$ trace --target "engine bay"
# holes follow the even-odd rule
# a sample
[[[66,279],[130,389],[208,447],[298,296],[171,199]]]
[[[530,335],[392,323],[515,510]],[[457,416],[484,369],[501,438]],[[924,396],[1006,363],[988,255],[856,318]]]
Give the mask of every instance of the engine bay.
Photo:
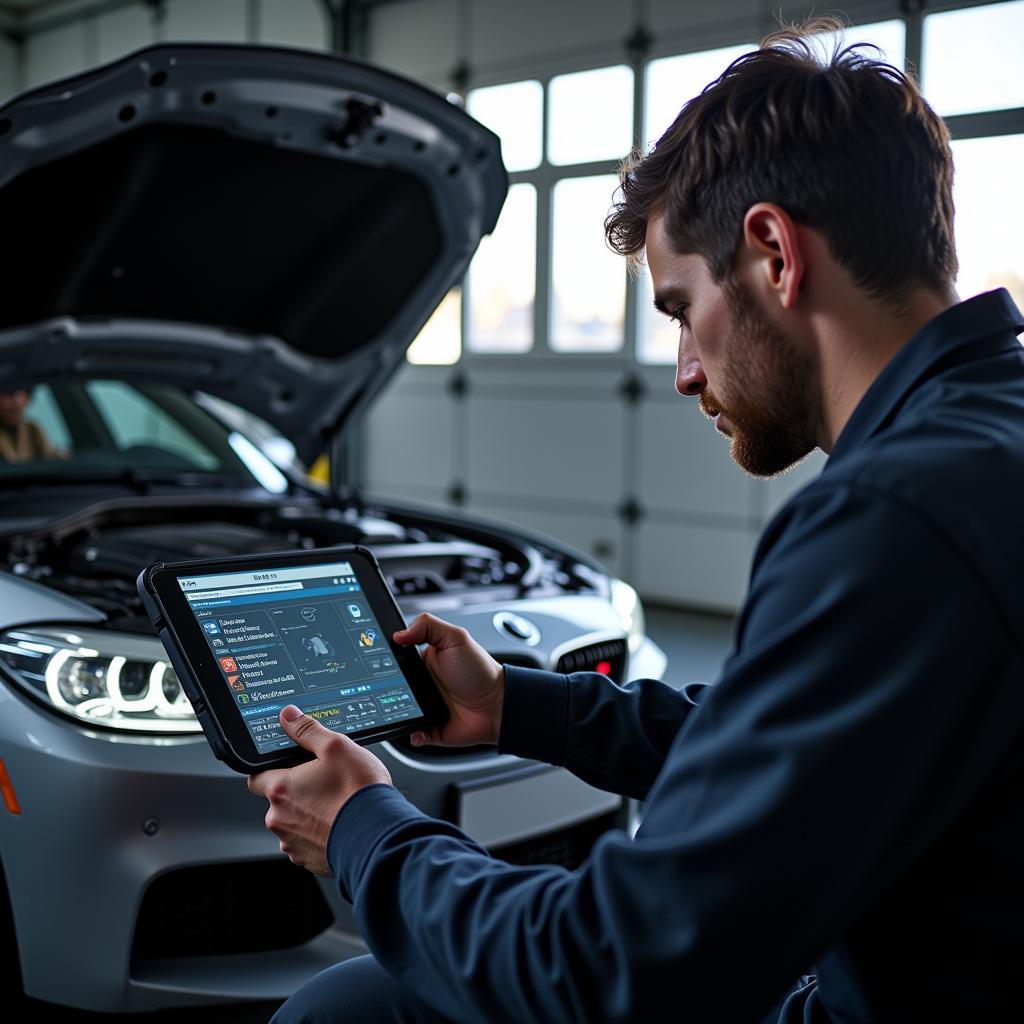
[[[44,584],[83,601],[102,611],[116,628],[150,630],[135,589],[136,576],[146,564],[359,544],[372,549],[398,602],[407,616],[460,604],[566,593],[603,593],[607,578],[595,567],[549,545],[427,513],[378,506],[338,508],[310,499],[226,498],[222,495],[183,495],[179,493],[100,501],[53,519],[33,529],[0,534],[0,564],[14,575]]]

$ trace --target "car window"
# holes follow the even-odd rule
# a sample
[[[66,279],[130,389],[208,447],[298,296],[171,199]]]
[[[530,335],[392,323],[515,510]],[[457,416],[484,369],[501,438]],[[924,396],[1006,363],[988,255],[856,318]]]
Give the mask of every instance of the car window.
[[[32,388],[0,392],[0,478],[60,483],[118,479],[129,473],[187,483],[212,481],[214,477],[247,485],[258,484],[275,491],[287,490],[287,480],[248,439],[248,425],[229,424],[202,406],[199,396],[179,388],[106,379],[86,381],[66,378],[39,382]]]
[[[212,471],[219,469],[219,461],[210,449],[148,397],[130,385],[120,381],[91,381],[86,384],[86,389],[118,449],[122,451],[134,450],[142,457],[168,453],[181,459],[191,468]]]
[[[25,418],[28,422],[36,424],[53,445],[65,450],[71,449],[71,440],[67,424],[49,386],[42,383],[33,389],[30,401],[25,412]]]

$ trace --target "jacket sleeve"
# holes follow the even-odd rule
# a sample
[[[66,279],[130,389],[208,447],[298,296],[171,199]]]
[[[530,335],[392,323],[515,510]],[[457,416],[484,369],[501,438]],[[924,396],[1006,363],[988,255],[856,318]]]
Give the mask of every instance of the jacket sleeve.
[[[827,948],[848,932],[882,893],[938,840],[976,796],[1021,727],[1019,646],[983,581],[950,540],[915,511],[856,487],[831,484],[794,503],[759,551],[735,655],[676,737],[648,798],[644,821],[633,840],[616,830],[600,838],[584,866],[575,872],[552,866],[513,866],[492,858],[454,825],[426,817],[388,786],[360,790],[340,811],[329,838],[328,858],[371,951],[388,971],[439,1011],[463,1021],[622,1022],[663,1018],[666,1006],[678,1007],[679,1020],[759,1020]]]
[[[566,675],[506,666],[504,703],[498,750],[564,767],[595,787],[643,800],[662,767],[674,738],[708,686],[695,682],[677,690],[660,680],[638,679],[620,686],[599,673],[583,672]]]

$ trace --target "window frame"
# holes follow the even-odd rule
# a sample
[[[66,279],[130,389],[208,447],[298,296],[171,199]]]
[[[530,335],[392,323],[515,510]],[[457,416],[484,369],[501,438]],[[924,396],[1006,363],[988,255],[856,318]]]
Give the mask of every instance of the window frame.
[[[643,39],[640,33],[623,48],[610,48],[561,63],[557,68],[523,65],[489,74],[474,76],[470,88],[481,88],[535,79],[542,85],[542,160],[536,168],[509,173],[509,185],[525,182],[536,188],[537,206],[535,284],[532,346],[519,353],[469,351],[465,345],[472,296],[468,287],[468,274],[463,278],[459,358],[452,364],[419,367],[428,370],[450,372],[455,369],[498,368],[506,362],[521,366],[524,359],[584,368],[620,367],[632,372],[661,371],[669,363],[640,361],[638,344],[640,328],[639,281],[627,274],[622,347],[614,352],[556,351],[550,345],[552,284],[552,207],[554,186],[559,180],[618,172],[622,160],[613,159],[558,166],[549,161],[548,144],[551,80],[566,74],[625,64],[633,69],[633,145],[643,144],[648,70],[652,60],[695,53],[738,44],[767,27],[737,22],[723,29],[687,34],[685,38],[669,36]],[[871,3],[849,13],[851,33],[859,26],[887,20],[902,20],[905,27],[904,71],[922,81],[923,35],[925,17],[950,11],[989,6],[1007,0],[954,0],[927,2],[917,5],[898,3]],[[954,115],[944,118],[953,141],[1024,133],[1024,106]]]

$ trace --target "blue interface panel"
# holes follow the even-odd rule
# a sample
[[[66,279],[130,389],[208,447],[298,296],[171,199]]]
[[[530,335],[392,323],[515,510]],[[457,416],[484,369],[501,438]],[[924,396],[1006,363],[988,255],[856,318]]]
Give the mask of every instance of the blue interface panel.
[[[178,578],[178,582],[201,628],[260,754],[294,745],[279,725],[278,712],[288,703],[294,704],[332,730],[347,733],[381,727],[423,715],[363,594],[350,561],[312,566]]]

